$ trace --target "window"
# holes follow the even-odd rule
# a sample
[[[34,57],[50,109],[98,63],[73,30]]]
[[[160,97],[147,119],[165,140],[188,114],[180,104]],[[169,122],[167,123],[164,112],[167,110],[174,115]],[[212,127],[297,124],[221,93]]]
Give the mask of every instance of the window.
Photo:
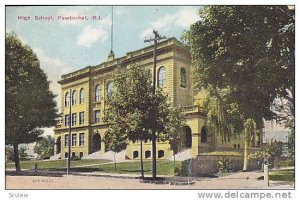
[[[73,113],[72,116],[72,126],[76,125],[77,121],[77,113]]]
[[[95,101],[98,102],[101,100],[101,90],[100,85],[97,85],[95,89]]]
[[[69,135],[67,133],[65,136],[65,146],[69,146]]]
[[[84,124],[84,112],[79,112],[79,124]]]
[[[76,155],[75,152],[72,152],[72,158],[75,158]]]
[[[80,152],[79,154],[80,160],[83,156],[83,152]]]
[[[68,158],[68,154],[69,153],[65,152],[65,158]]]
[[[238,144],[238,149],[240,149],[240,144]]]
[[[69,107],[70,105],[70,95],[68,91],[65,95],[65,107]]]
[[[76,134],[72,134],[72,146],[76,146],[77,142],[77,135]]]
[[[201,143],[206,143],[207,141],[207,133],[205,128],[202,128],[201,131]]]
[[[139,155],[138,151],[134,151],[133,154],[133,158],[138,158],[138,153]]]
[[[186,88],[186,70],[183,68],[181,68],[180,73],[181,80],[180,87]]]
[[[100,123],[100,110],[95,110],[95,123]]]
[[[235,150],[237,147],[237,145],[235,143],[234,146]]]
[[[84,133],[80,133],[79,136],[79,146],[83,146],[84,144]]]
[[[160,158],[164,157],[164,151],[163,150],[159,150],[158,153],[158,158]]]
[[[147,150],[146,152],[145,150],[145,158],[149,158],[151,155],[151,151]]]
[[[66,127],[70,126],[70,116],[69,115],[65,115],[65,119],[64,122],[65,120],[65,125]]]
[[[81,88],[79,94],[79,104],[83,104],[84,102],[84,90],[85,89]]]
[[[75,89],[72,93],[72,97],[71,102],[72,100],[72,105],[75,105],[76,103],[76,91]]]
[[[109,98],[111,94],[113,85],[112,81],[111,83],[110,81],[107,85],[107,97]]]
[[[164,87],[166,84],[166,71],[165,66],[164,68],[163,66],[159,68],[158,75],[158,86],[160,87]]]

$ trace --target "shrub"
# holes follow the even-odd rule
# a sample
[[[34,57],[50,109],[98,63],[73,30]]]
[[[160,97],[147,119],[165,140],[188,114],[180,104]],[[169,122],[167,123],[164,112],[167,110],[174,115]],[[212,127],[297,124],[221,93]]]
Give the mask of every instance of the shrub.
[[[176,166],[178,167],[175,167],[174,171],[177,176],[190,176],[191,174],[191,167],[192,161],[193,160],[190,159],[182,161],[180,167]]]
[[[274,166],[275,168],[288,167],[296,165],[295,164],[293,160],[288,160],[284,161],[274,161]]]
[[[72,162],[73,161],[76,161],[81,160],[77,155],[73,157],[71,157]]]
[[[218,162],[217,165],[218,171],[222,173],[225,173],[232,172],[232,165],[231,160],[223,157],[221,157]]]

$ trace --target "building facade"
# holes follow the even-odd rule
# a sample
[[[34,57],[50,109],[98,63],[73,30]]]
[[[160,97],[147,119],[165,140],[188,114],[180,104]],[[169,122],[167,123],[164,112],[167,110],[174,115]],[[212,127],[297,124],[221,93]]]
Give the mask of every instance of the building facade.
[[[107,126],[104,121],[104,112],[106,105],[106,99],[112,88],[112,80],[115,69],[119,67],[125,68],[133,64],[137,64],[142,67],[152,70],[153,62],[153,46],[149,46],[135,51],[129,52],[124,56],[119,58],[109,57],[107,61],[95,66],[89,66],[82,69],[62,76],[59,82],[61,86],[61,107],[62,119],[56,127],[54,131],[55,143],[55,154],[60,154],[62,159],[68,157],[68,145],[71,145],[71,156],[85,157],[90,154],[97,152],[104,154],[107,150],[105,146],[105,137]],[[210,151],[217,148],[226,149],[240,148],[243,147],[243,138],[235,138],[230,144],[216,145],[216,139],[210,134],[205,125],[206,115],[204,111],[196,105],[194,105],[196,91],[193,87],[191,57],[188,48],[181,43],[176,38],[171,38],[158,44],[157,49],[157,85],[163,89],[168,95],[172,106],[180,106],[184,115],[186,121],[186,125],[182,133],[180,133],[180,143],[179,150],[182,151],[188,148],[190,157],[194,157],[200,153]],[[170,148],[168,141],[157,143],[157,155],[158,159],[165,159],[172,156],[173,152]],[[125,153],[127,159],[140,159],[140,147],[139,143],[130,142],[127,147]],[[142,158],[151,159],[152,154],[151,141],[144,141]],[[69,128],[71,122],[71,144],[68,144]],[[256,141],[261,142],[260,135]],[[71,115],[70,112],[70,104],[71,106]]]

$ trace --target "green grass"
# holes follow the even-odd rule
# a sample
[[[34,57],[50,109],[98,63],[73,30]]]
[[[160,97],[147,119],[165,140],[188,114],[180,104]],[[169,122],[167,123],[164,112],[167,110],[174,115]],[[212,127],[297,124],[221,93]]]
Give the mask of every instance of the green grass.
[[[136,162],[129,162],[117,163],[117,171],[115,171],[114,164],[109,164],[100,166],[96,168],[95,166],[91,167],[86,167],[90,169],[92,168],[98,171],[101,171],[105,173],[110,173],[129,174],[140,174],[140,162],[138,161]],[[173,161],[162,160],[158,160],[157,163],[157,174],[160,175],[174,175],[174,170]],[[151,174],[151,161],[144,161],[144,172],[146,175]],[[174,165],[178,166],[182,163],[178,161]]]
[[[199,154],[202,155],[214,155],[225,156],[229,155],[227,156],[241,156],[241,153],[240,152],[230,151],[232,152],[228,151],[224,151],[224,152],[219,151],[215,151],[213,152],[208,152]]]
[[[292,170],[283,170],[275,171],[270,173],[269,178],[270,180],[279,181],[287,181],[294,182],[295,180],[295,173],[294,169],[290,169]]]
[[[45,160],[27,161],[21,161],[21,169],[34,169],[34,166],[36,162],[38,166],[38,169],[61,169],[66,168],[67,164],[67,160],[63,160]],[[109,160],[80,160],[76,161],[71,161],[71,167],[75,167],[94,164],[99,164],[109,162]],[[6,166],[6,168],[15,168],[15,164],[13,163],[7,163]]]
[[[104,160],[80,160],[78,161],[71,161],[71,171],[78,172],[101,172],[105,173],[128,174],[135,174],[140,175],[140,161],[117,163],[117,170],[116,172],[113,162],[112,164],[100,165],[110,161]],[[38,160],[40,161],[25,161],[21,162],[21,169],[34,169],[34,164],[37,163],[38,165],[38,169],[51,170],[51,171],[58,170],[58,171],[65,170],[67,164],[65,160],[58,160],[44,161]],[[157,160],[157,175],[174,175],[174,170],[173,161],[163,160]],[[144,161],[144,171],[145,175],[151,175],[151,161],[147,160],[148,161]],[[14,163],[7,163],[5,168],[15,168]],[[180,166],[181,162],[176,160],[176,166]],[[81,167],[79,166],[90,165],[95,164],[92,166]]]

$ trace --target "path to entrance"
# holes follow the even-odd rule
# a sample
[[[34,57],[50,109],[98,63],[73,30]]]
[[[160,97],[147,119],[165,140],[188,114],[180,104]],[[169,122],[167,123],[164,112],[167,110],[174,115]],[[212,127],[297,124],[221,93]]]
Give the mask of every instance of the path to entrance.
[[[195,178],[195,184],[182,186],[178,185],[161,184],[141,183],[139,179],[131,179],[107,177],[95,176],[64,175],[58,176],[14,176],[6,175],[6,189],[292,189],[295,187],[286,182],[270,181],[270,187],[264,186],[264,182],[256,179],[262,175],[262,172],[238,172],[230,175],[218,178]]]

